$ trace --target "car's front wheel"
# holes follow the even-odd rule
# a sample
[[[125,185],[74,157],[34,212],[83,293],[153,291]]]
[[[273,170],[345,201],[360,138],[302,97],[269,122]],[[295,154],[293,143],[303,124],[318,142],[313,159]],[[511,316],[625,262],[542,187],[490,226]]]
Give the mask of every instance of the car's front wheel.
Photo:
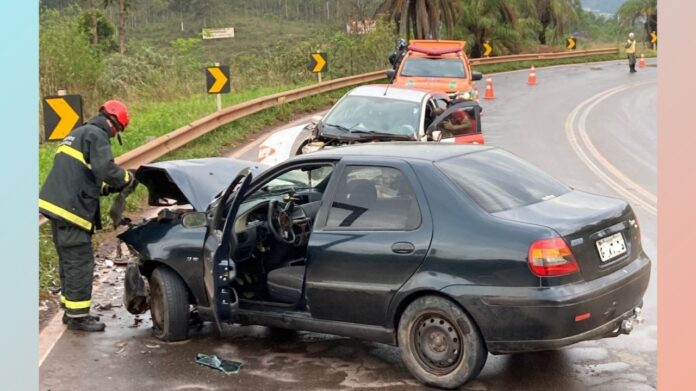
[[[150,286],[150,308],[153,325],[153,333],[155,337],[164,341],[178,341],[188,339],[190,307],[189,309],[188,293],[187,289],[182,279],[171,269],[164,267],[156,267],[149,280]]]
[[[487,357],[487,351],[475,324],[461,308],[451,301],[439,296],[424,296],[413,301],[402,313],[398,328],[398,340],[402,359],[413,376],[427,385],[448,389],[457,388],[476,377],[483,367]]]

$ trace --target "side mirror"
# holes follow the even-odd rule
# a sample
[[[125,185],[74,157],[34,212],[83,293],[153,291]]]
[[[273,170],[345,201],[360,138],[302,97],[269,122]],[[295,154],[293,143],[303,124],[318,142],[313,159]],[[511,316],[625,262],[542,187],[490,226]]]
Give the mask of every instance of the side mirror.
[[[396,72],[394,69],[389,69],[391,70],[386,71],[386,75],[389,80],[393,80],[394,77]]]
[[[483,76],[484,75],[480,72],[476,71],[472,71],[472,80],[475,81],[482,80]]]
[[[182,220],[182,225],[186,228],[194,228],[205,227],[207,224],[207,218],[205,213],[201,212],[190,212],[183,215]]]
[[[322,116],[318,115],[316,115],[311,117],[311,123],[315,125],[319,123],[322,119]]]

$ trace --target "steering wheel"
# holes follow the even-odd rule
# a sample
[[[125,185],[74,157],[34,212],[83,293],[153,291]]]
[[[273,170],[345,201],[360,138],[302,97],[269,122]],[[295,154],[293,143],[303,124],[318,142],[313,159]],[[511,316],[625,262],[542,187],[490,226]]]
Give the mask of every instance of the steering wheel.
[[[285,203],[283,203],[277,200],[271,200],[268,207],[267,220],[269,230],[278,241],[289,244],[294,244],[296,237],[293,228],[293,221],[291,214],[293,203],[292,201]]]

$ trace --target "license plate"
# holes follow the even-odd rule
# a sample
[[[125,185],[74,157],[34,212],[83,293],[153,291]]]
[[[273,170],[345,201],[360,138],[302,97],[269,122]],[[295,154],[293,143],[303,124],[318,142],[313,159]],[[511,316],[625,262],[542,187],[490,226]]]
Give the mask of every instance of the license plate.
[[[605,238],[600,239],[596,241],[596,245],[602,262],[605,262],[618,256],[623,254],[627,251],[624,239],[621,233],[619,232]]]

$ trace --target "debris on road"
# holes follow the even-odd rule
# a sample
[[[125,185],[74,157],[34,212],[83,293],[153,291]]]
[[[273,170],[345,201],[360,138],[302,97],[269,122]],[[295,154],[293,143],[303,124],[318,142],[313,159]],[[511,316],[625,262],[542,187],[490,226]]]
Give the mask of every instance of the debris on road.
[[[98,311],[106,311],[111,310],[113,306],[112,303],[108,302],[110,303],[100,303],[96,304],[95,309]]]
[[[214,355],[209,355],[198,353],[195,358],[195,362],[201,365],[210,367],[221,371],[226,374],[234,374],[238,373],[242,366],[242,363],[219,358],[218,356]]]
[[[156,344],[151,344],[153,345],[147,344],[145,346],[150,349],[156,349],[160,348],[160,345]]]
[[[136,328],[139,327],[140,323],[144,320],[137,315],[136,315],[134,319],[134,320],[133,324],[129,325],[128,327],[132,328]]]
[[[124,352],[126,347],[127,343],[120,343],[116,346],[120,348],[116,353],[116,354],[120,354]]]

